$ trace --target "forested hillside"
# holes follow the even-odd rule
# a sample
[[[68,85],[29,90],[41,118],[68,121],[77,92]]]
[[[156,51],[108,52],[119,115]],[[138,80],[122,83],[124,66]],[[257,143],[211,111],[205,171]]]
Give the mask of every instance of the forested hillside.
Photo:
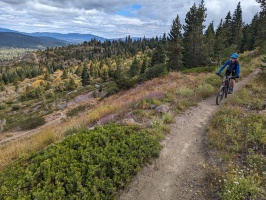
[[[158,37],[133,39],[128,35],[125,40],[109,40],[102,42],[98,40],[85,41],[81,44],[62,47],[49,48],[25,54],[7,62],[0,63],[0,132],[13,132],[29,130],[45,124],[45,117],[53,112],[67,108],[69,102],[77,103],[77,97],[83,95],[94,102],[86,104],[79,104],[73,109],[69,109],[60,125],[41,130],[39,135],[34,135],[11,145],[1,146],[0,198],[56,198],[64,197],[101,199],[105,198],[114,199],[118,190],[124,188],[143,165],[152,158],[158,156],[160,148],[160,141],[169,130],[168,124],[172,123],[173,115],[182,111],[213,94],[221,81],[215,74],[214,70],[230,57],[233,52],[240,53],[239,59],[242,65],[247,67],[243,69],[241,76],[246,76],[258,65],[251,62],[266,53],[266,7],[265,0],[257,0],[261,5],[262,11],[255,15],[250,24],[243,22],[240,2],[232,15],[229,11],[216,30],[212,23],[205,27],[204,23],[207,17],[204,1],[198,5],[194,4],[186,14],[185,24],[181,25],[178,14],[173,21],[169,33]],[[125,118],[129,120],[133,119],[135,126],[114,125],[100,126],[92,130],[86,130],[110,122],[119,122],[123,123]],[[167,112],[156,110],[161,105]],[[196,72],[211,72],[209,73],[194,73]],[[173,113],[169,112],[171,106]],[[80,111],[83,116],[78,116]],[[143,127],[137,127],[140,123]]]
[[[180,24],[179,15],[173,20],[171,29],[168,34],[158,37],[147,39],[145,38],[133,39],[129,36],[124,40],[101,41],[94,39],[90,41],[85,41],[79,45],[70,45],[66,47],[61,47],[49,48],[25,55],[0,65],[0,90],[10,95],[1,94],[2,101],[1,106],[2,111],[10,107],[10,97],[14,103],[16,98],[18,102],[26,102],[32,100],[41,100],[47,102],[53,102],[68,98],[66,96],[69,92],[78,90],[77,95],[87,90],[91,91],[96,90],[103,94],[102,97],[115,93],[122,89],[127,89],[132,87],[136,84],[156,77],[164,75],[171,71],[178,71],[191,68],[200,68],[202,71],[211,69],[204,66],[219,66],[230,57],[231,53],[236,52],[240,53],[246,51],[254,50],[256,48],[265,49],[265,25],[266,21],[264,1],[260,1],[262,10],[260,13],[256,14],[250,24],[246,24],[242,20],[242,12],[240,2],[232,15],[229,11],[223,20],[222,18],[217,30],[214,30],[213,22],[206,27],[204,23],[207,16],[204,1],[199,5],[194,4],[187,13],[184,25]],[[50,113],[51,111],[49,104],[45,103]],[[70,98],[75,97],[74,93]]]

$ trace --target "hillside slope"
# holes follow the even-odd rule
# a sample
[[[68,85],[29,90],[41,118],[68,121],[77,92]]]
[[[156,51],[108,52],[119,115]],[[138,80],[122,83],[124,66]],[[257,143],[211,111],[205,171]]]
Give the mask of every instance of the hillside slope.
[[[177,116],[172,124],[170,133],[162,143],[163,147],[159,158],[145,168],[137,175],[129,186],[127,190],[122,193],[118,199],[123,200],[140,200],[144,199],[149,200],[169,200],[180,199],[184,200],[199,199],[217,199],[218,197],[213,194],[209,188],[208,177],[207,173],[204,169],[204,164],[207,163],[210,157],[207,151],[206,137],[207,135],[206,130],[210,120],[213,115],[219,108],[215,103],[215,96],[213,96],[203,101],[196,107],[191,108],[181,115]],[[253,78],[258,72],[256,69],[252,74],[236,84],[235,91],[239,90]]]

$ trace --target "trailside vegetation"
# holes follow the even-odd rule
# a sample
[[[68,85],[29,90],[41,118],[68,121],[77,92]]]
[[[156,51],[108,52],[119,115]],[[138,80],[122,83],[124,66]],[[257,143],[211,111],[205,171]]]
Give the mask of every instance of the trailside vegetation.
[[[266,199],[266,191],[265,187],[266,183],[266,104],[266,83],[265,78],[266,74],[263,70],[253,81],[253,82],[247,85],[239,92],[235,94],[220,110],[214,117],[211,122],[209,139],[210,147],[216,151],[216,157],[211,158],[218,162],[209,168],[213,185],[218,189],[221,199],[225,200],[238,199]]]
[[[8,166],[7,168],[0,172],[0,199],[97,199],[114,199],[116,193],[119,189],[124,188],[134,175],[141,169],[142,165],[152,158],[158,156],[161,148],[159,143],[160,137],[147,131],[134,126],[121,126],[112,124],[101,127],[98,127],[93,130],[85,130],[68,137],[62,142],[53,144],[41,152],[36,153],[26,158],[22,158]]]

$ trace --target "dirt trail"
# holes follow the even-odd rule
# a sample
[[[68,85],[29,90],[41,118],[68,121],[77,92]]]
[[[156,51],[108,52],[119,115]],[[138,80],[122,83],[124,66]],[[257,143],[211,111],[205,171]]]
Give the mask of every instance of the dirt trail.
[[[121,193],[117,199],[122,200],[186,200],[195,199],[199,200],[214,199],[218,199],[218,197],[211,193],[208,184],[207,175],[203,167],[204,163],[207,163],[209,158],[207,150],[206,137],[208,124],[212,116],[220,108],[215,103],[215,95],[199,103],[199,106],[191,108],[184,113],[175,118],[170,133],[162,143],[163,147],[160,157],[144,168],[133,180],[126,190]],[[252,74],[237,83],[234,90],[237,91],[250,81],[258,72],[256,69]]]

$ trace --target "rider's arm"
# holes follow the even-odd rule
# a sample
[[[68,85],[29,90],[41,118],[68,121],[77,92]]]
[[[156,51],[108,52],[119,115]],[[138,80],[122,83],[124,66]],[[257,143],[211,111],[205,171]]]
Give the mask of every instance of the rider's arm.
[[[240,75],[241,67],[240,66],[240,62],[237,66],[236,71],[237,76],[239,77]]]
[[[218,73],[219,75],[228,64],[229,66],[230,61],[229,59],[219,70]]]

